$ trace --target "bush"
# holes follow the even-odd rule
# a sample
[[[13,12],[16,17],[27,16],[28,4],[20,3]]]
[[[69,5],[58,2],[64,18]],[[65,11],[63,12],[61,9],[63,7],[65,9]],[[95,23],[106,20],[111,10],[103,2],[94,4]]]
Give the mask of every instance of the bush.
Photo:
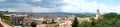
[[[78,27],[78,23],[79,25],[77,18],[75,16],[73,23],[72,22],[72,27]]]
[[[106,13],[108,14],[104,14],[102,17],[104,18],[100,19],[97,20],[93,19],[92,18],[92,22],[81,22],[83,23],[79,24],[79,27],[120,27],[120,18],[119,14],[113,13]]]
[[[85,21],[81,23],[80,23],[78,27],[91,27],[91,23],[86,21]]]

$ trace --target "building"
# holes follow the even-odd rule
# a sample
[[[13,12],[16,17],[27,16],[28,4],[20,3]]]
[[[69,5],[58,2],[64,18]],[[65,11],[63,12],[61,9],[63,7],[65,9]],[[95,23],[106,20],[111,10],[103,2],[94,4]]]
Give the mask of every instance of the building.
[[[27,15],[13,15],[11,16],[12,18],[12,23],[16,26],[22,26],[20,25],[24,23],[24,19],[27,18]]]
[[[72,22],[70,21],[65,21],[57,23],[60,25],[57,27],[72,27]]]
[[[24,18],[24,25],[28,26],[26,27],[31,27],[31,23],[33,22],[33,19],[28,18]]]
[[[37,27],[57,27],[56,24],[38,24]]]
[[[100,16],[99,9],[95,10],[97,11],[95,19],[99,19],[101,15]]]
[[[0,11],[0,13],[5,14],[9,13],[7,12],[9,11]]]

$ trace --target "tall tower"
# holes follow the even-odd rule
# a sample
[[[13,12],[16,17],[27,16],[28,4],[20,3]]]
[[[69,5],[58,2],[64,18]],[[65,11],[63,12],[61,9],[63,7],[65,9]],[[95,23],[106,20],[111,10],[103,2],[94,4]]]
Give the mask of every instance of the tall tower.
[[[99,9],[96,10],[96,15],[95,19],[99,19],[100,17]]]
[[[99,10],[98,8],[97,11],[96,15],[100,15]]]

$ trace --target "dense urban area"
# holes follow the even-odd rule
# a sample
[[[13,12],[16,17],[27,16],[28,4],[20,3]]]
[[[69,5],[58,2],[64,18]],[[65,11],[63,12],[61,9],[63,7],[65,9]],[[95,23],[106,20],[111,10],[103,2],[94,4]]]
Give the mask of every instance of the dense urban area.
[[[60,12],[56,13],[37,13],[23,12],[12,12],[4,11],[0,11],[0,18],[1,16],[0,21],[0,27],[120,27],[119,24],[120,26],[120,19],[119,21],[120,17],[120,14],[112,12],[110,13],[101,14],[99,13],[99,9],[97,9],[96,12],[96,14],[92,14],[86,13],[88,14],[84,13],[64,13]]]

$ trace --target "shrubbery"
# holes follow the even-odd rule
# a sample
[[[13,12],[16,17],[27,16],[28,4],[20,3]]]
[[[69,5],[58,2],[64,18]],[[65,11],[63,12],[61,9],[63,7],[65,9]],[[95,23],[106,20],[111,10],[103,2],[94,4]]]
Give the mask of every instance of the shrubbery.
[[[0,16],[2,20],[2,21],[8,24],[13,27],[14,25],[12,23],[12,19],[7,16],[5,16],[1,13],[0,12]]]
[[[80,23],[78,27],[120,27],[120,15],[116,13],[108,13],[103,15],[102,14],[102,19],[97,19],[99,20],[92,19],[92,22],[86,22],[86,21],[81,23],[81,25]]]

